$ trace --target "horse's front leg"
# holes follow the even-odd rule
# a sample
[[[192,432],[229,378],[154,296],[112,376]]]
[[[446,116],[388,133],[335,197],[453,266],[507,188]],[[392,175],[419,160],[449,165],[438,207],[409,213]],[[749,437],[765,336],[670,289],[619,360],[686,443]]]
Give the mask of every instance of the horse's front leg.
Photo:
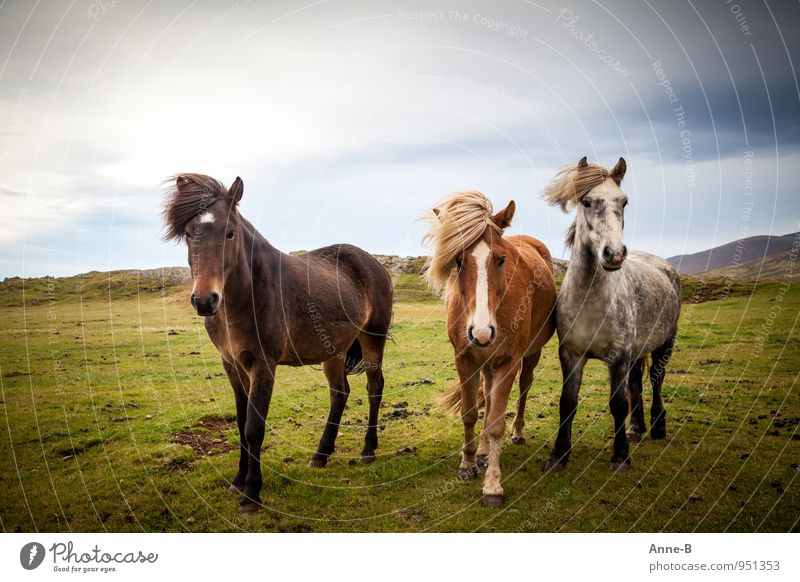
[[[228,489],[230,493],[238,495],[242,494],[248,469],[248,461],[249,457],[247,443],[245,436],[245,427],[247,416],[249,379],[245,371],[234,364],[223,360],[223,366],[233,390],[236,404],[236,418],[240,442],[240,454],[238,470]]]
[[[632,366],[628,378],[628,388],[627,393],[629,405],[630,425],[627,431],[627,438],[630,443],[637,443],[641,441],[642,435],[646,432],[646,428],[642,396],[642,370],[643,360],[638,360]]]
[[[481,371],[481,386],[480,390],[482,393],[484,401],[484,430],[480,430],[479,440],[479,444],[476,456],[476,463],[479,468],[483,468],[487,466],[490,447],[488,437],[488,433],[485,429],[487,420],[490,414],[492,404],[490,388],[493,381],[492,376],[492,372],[489,366],[484,366]],[[480,410],[480,401],[476,407]]]
[[[475,425],[478,419],[478,404],[477,399],[480,382],[480,367],[462,358],[456,357],[456,366],[459,376],[461,392],[461,416],[464,429],[464,438],[461,461],[458,471],[459,478],[465,481],[477,478],[478,472],[475,456],[477,448],[475,436]]]
[[[583,354],[577,354],[562,344],[559,349],[559,357],[563,376],[562,393],[560,399],[560,424],[554,448],[545,465],[545,472],[555,472],[563,470],[566,466],[571,450],[571,437],[572,425],[577,409],[579,391],[586,359]]]
[[[512,359],[512,363],[494,370],[491,375],[492,383],[484,387],[491,400],[491,407],[485,418],[483,431],[488,435],[489,450],[488,459],[488,465],[484,480],[482,504],[487,507],[497,507],[502,503],[503,491],[501,484],[500,457],[505,434],[505,417],[509,396],[518,372],[520,363],[518,359]]]
[[[629,445],[626,433],[626,424],[629,408],[627,396],[629,373],[632,365],[629,354],[621,354],[613,361],[609,363],[610,375],[610,387],[611,391],[609,404],[614,421],[614,449],[611,464],[611,470],[618,472],[627,470],[630,466]]]
[[[274,384],[275,364],[261,361],[257,361],[252,364],[248,373],[250,384],[247,403],[247,412],[244,433],[245,440],[247,444],[248,464],[243,493],[240,502],[240,513],[252,513],[258,511],[260,500],[260,493],[262,486],[262,477],[260,460],[261,450],[265,433],[265,423]]]

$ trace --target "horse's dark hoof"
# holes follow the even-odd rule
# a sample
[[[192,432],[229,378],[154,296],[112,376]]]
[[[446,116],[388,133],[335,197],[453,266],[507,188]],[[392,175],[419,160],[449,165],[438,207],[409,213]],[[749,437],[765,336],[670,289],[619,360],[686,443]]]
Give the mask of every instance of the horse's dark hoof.
[[[326,467],[328,461],[327,457],[314,455],[309,463],[309,467],[314,468],[322,468]]]
[[[488,455],[477,455],[476,458],[476,464],[478,468],[484,468],[488,466]]]
[[[488,508],[497,508],[502,505],[503,497],[502,495],[493,495],[483,494],[481,501],[482,506]]]
[[[237,495],[241,495],[243,493],[243,489],[241,488],[237,485],[233,483],[231,483],[227,490],[229,494]]]
[[[626,434],[628,442],[634,444],[640,443],[642,439],[642,435],[638,432],[629,430]]]
[[[372,464],[375,460],[376,458],[374,453],[362,453],[360,456],[360,462],[363,464]]]
[[[248,515],[256,513],[259,511],[259,504],[252,502],[246,502],[244,503],[240,503],[239,509],[239,513],[244,515]]]
[[[556,473],[562,471],[566,468],[567,463],[565,458],[558,457],[553,455],[551,455],[546,462],[544,468],[545,473]]]
[[[511,438],[511,443],[517,445],[522,445],[526,443],[526,440],[524,436],[519,436],[513,435]]]
[[[651,428],[650,435],[652,439],[656,440],[660,440],[666,438],[667,434],[666,430],[666,426],[653,426]]]
[[[630,458],[623,460],[613,460],[611,464],[610,469],[612,472],[619,473],[629,470],[630,466]]]
[[[473,467],[465,468],[459,467],[458,472],[458,476],[460,480],[464,481],[468,481],[475,480],[478,476],[478,470],[477,466],[471,466]]]

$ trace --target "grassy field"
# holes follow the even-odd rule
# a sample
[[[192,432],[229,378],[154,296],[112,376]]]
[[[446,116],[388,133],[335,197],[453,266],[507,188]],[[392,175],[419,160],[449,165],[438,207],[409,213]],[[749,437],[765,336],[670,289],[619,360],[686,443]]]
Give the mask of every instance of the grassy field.
[[[462,431],[460,421],[432,409],[433,398],[455,381],[452,352],[445,336],[443,306],[422,288],[418,277],[406,274],[398,279],[392,343],[387,347],[386,385],[377,462],[367,467],[356,462],[363,440],[367,411],[364,377],[351,378],[352,391],[336,453],[324,471],[306,467],[326,421],[328,396],[322,373],[315,367],[280,369],[270,412],[263,461],[265,510],[244,518],[225,487],[236,471],[238,438],[233,419],[233,398],[217,356],[181,285],[162,289],[158,281],[140,279],[134,274],[94,274],[68,279],[13,280],[0,284],[0,527],[4,531],[580,531],[787,531],[799,529],[800,399],[798,395],[800,290],[794,285],[737,283],[735,287],[687,281],[678,345],[666,378],[668,439],[656,442],[648,438],[632,449],[632,470],[615,476],[608,471],[612,425],[607,405],[607,371],[596,361],[587,366],[575,428],[573,453],[567,470],[555,476],[541,473],[557,429],[560,383],[556,338],[546,347],[529,400],[525,446],[507,445],[502,460],[506,504],[497,511],[480,507],[480,482],[461,483],[456,476]]]

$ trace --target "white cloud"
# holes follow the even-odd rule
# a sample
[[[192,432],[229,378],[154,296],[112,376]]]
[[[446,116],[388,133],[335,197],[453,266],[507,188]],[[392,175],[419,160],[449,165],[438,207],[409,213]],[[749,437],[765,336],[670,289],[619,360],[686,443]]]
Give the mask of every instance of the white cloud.
[[[736,230],[730,206],[718,203],[720,189],[736,187],[730,176],[740,162],[734,114],[714,111],[724,148],[721,161],[707,161],[714,141],[700,94],[724,90],[730,78],[694,14],[675,7],[660,7],[680,45],[649,7],[618,4],[609,14],[593,3],[579,3],[571,10],[580,15],[577,28],[592,36],[592,46],[556,20],[558,5],[542,10],[525,3],[462,3],[456,15],[446,7],[425,21],[407,16],[419,7],[386,2],[322,2],[302,10],[292,3],[216,3],[140,5],[121,1],[95,22],[80,9],[64,13],[52,6],[37,8],[7,63],[0,92],[0,197],[14,207],[0,216],[1,270],[11,275],[28,245],[70,239],[57,233],[72,224],[108,220],[109,238],[83,258],[105,267],[151,264],[176,256],[158,243],[159,186],[164,177],[180,171],[205,172],[228,183],[239,174],[246,182],[245,209],[280,247],[307,248],[346,238],[372,251],[420,252],[412,219],[447,191],[465,187],[483,188],[497,200],[515,197],[521,205],[517,226],[529,228],[561,253],[561,233],[567,219],[546,208],[535,196],[557,166],[585,154],[609,165],[621,154],[632,162],[631,186],[642,199],[628,225],[632,237],[661,254],[691,249]],[[686,217],[674,117],[649,63],[661,58],[695,125],[700,181],[691,217]],[[796,167],[792,152],[758,151],[764,200],[772,200]],[[750,86],[761,77],[737,36],[711,18],[716,41],[737,58],[740,83]],[[31,7],[14,2],[4,5],[0,28],[0,54],[7,54]],[[781,197],[775,224],[759,215],[759,228],[785,229],[798,204]],[[632,73],[623,78],[597,58],[600,50],[618,57]],[[133,239],[138,246],[117,254],[106,251],[112,242],[127,250]],[[26,269],[42,272],[28,248]],[[647,193],[666,198],[666,205],[652,204]],[[719,219],[719,228],[709,237],[708,223]],[[784,171],[766,168],[779,157]],[[721,126],[724,117],[733,118],[733,126]],[[313,227],[295,220],[301,214]]]

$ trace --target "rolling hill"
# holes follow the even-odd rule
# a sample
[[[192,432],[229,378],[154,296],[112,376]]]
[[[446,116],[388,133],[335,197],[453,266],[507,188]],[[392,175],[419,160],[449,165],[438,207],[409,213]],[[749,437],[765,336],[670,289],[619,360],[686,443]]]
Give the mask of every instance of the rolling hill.
[[[671,257],[667,259],[681,274],[702,274],[708,277],[720,277],[736,279],[772,279],[784,277],[788,259],[794,245],[800,245],[800,232],[779,236],[759,235],[735,241],[696,253]],[[791,278],[800,278],[800,272],[795,272]]]

